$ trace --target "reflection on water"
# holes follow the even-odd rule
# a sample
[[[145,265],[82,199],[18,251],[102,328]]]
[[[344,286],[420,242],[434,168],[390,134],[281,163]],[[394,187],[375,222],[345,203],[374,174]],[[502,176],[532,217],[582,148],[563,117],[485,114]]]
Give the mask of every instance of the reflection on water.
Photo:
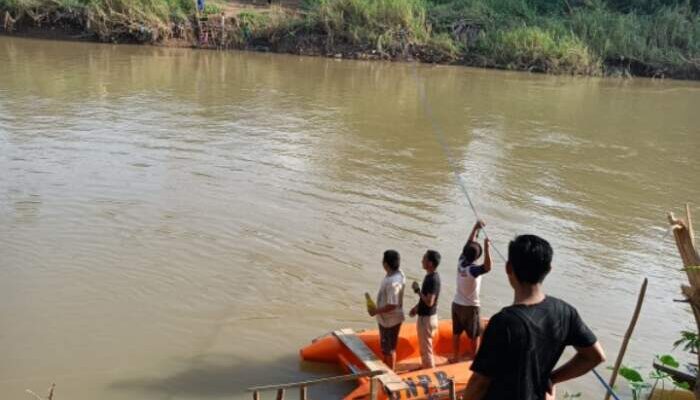
[[[0,327],[0,390],[10,398],[22,398],[25,388],[40,389],[55,381],[62,396],[74,399],[247,398],[244,387],[333,372],[297,362],[296,350],[313,338],[338,326],[372,327],[363,310],[362,292],[374,290],[381,277],[379,258],[385,247],[401,250],[408,277],[420,278],[420,256],[426,247],[439,248],[445,260],[455,260],[473,220],[418,100],[417,77],[460,165],[460,173],[487,221],[496,245],[503,251],[514,233],[535,232],[553,241],[556,268],[547,282],[549,291],[577,305],[612,355],[616,352],[643,276],[652,279],[643,315],[627,363],[648,366],[654,353],[668,352],[675,336],[693,322],[686,309],[672,301],[683,278],[671,239],[665,237],[664,212],[700,197],[697,181],[700,84],[684,82],[632,81],[563,78],[444,67],[352,62],[286,56],[53,42],[0,38]],[[512,299],[501,267],[484,281],[484,311],[492,314]],[[454,277],[453,264],[448,261],[440,268],[446,285],[439,313],[447,318]],[[565,388],[597,395],[601,391],[588,376]],[[336,395],[348,388],[318,388]]]

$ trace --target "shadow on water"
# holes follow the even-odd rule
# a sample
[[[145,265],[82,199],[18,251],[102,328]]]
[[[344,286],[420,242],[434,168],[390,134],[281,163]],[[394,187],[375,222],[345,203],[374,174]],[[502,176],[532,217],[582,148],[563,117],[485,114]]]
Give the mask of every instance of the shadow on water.
[[[289,355],[276,360],[263,362],[243,359],[230,355],[205,355],[183,361],[184,369],[166,376],[141,377],[116,381],[110,385],[110,389],[144,393],[161,398],[235,398],[253,398],[247,391],[248,387],[294,382],[341,374],[342,372],[333,365],[300,361],[295,356]],[[352,390],[355,384],[351,382],[346,384],[321,385],[309,387],[310,397],[341,398]],[[298,397],[296,388],[289,391],[291,399]],[[264,397],[273,398],[275,392],[270,390]]]

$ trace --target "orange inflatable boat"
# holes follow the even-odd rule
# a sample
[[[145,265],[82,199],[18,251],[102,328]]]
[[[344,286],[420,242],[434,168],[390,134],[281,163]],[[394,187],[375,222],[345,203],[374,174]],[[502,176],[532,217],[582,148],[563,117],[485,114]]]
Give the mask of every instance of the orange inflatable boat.
[[[439,321],[438,329],[434,336],[433,345],[436,362],[436,368],[421,369],[419,345],[415,324],[407,321],[402,325],[397,346],[397,366],[393,372],[381,360],[379,330],[357,332],[347,329],[335,331],[317,339],[300,351],[303,360],[338,364],[348,372],[357,373],[368,371],[384,371],[378,378],[383,390],[379,391],[379,399],[436,399],[447,398],[450,380],[454,380],[457,390],[463,390],[471,374],[470,366],[474,349],[472,342],[462,335],[460,350],[468,354],[455,363],[448,363],[447,359],[452,355],[452,320]],[[360,378],[358,382],[358,387],[345,397],[344,400],[370,399],[370,385],[369,378]]]

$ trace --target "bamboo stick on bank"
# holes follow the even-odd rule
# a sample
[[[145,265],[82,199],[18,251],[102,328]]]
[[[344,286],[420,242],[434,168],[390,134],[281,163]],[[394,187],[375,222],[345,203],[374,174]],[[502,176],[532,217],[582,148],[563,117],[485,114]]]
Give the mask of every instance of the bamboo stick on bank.
[[[631,320],[626,332],[611,375],[609,383],[610,387],[614,387],[618,373],[620,368],[631,337],[637,322],[640,314],[648,283],[648,279],[646,277],[642,284],[638,297],[635,309]],[[607,392],[604,398],[605,400],[609,400],[611,396],[610,392]]]

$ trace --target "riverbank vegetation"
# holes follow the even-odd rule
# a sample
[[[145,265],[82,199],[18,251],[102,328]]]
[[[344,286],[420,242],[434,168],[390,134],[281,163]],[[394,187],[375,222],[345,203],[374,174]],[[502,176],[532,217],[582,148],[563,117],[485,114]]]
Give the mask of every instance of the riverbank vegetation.
[[[190,17],[194,12],[194,4],[188,0],[0,0],[2,27],[7,31],[30,29],[58,30],[73,33],[79,38],[92,38],[106,42],[132,42],[155,43],[175,34],[178,26],[187,26]]]
[[[119,42],[128,41],[155,43],[177,38],[202,47],[240,48],[357,58],[406,59],[415,58],[429,62],[458,63],[477,66],[555,73],[594,75],[609,74],[655,76],[700,79],[700,0],[304,0],[294,9],[273,6],[269,9],[251,8],[225,17],[222,24],[220,13],[226,3],[211,4],[205,12],[212,15],[203,21],[195,18],[194,2],[190,0],[0,0],[4,30],[19,30],[23,27],[60,26],[103,41]]]

